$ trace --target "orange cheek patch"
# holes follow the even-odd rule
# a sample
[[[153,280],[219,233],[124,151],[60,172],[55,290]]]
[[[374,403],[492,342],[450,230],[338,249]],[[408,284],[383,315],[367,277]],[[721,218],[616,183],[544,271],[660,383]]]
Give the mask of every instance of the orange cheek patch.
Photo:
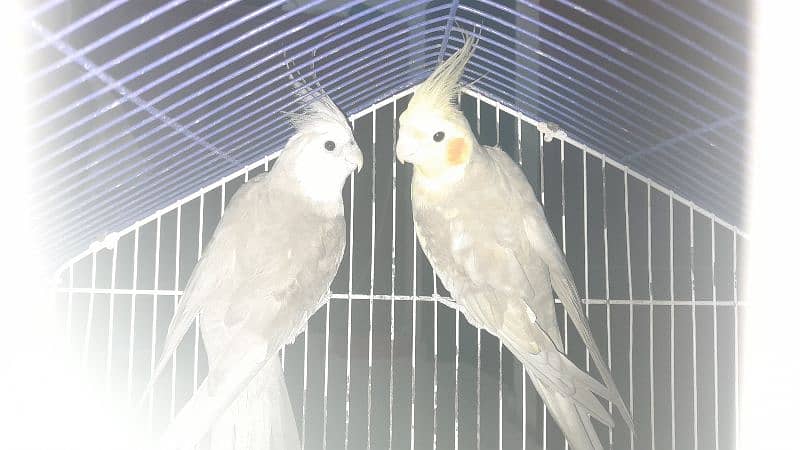
[[[454,138],[449,141],[447,147],[447,160],[450,165],[461,165],[466,161],[468,154],[468,147],[464,138]]]

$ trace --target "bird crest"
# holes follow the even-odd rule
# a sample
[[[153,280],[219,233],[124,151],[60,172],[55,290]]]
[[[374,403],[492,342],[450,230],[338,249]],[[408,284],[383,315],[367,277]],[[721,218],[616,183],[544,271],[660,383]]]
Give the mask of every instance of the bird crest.
[[[475,52],[477,40],[474,36],[465,34],[464,45],[436,68],[432,74],[422,83],[417,87],[413,96],[408,105],[408,111],[434,111],[438,111],[447,114],[454,114],[458,112],[455,105],[455,99],[461,88],[460,79],[469,60]]]
[[[300,133],[311,127],[319,127],[320,123],[325,123],[350,129],[349,122],[346,117],[321,86],[318,81],[314,81],[310,88],[306,81],[294,70],[298,77],[292,75],[293,69],[291,64],[287,62],[288,76],[292,82],[293,92],[303,106],[299,111],[285,113],[292,126]]]

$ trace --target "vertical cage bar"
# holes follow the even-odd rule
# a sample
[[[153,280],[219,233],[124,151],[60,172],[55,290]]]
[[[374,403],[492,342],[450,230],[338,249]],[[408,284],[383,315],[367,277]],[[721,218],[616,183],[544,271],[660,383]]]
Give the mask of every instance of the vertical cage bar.
[[[417,313],[418,301],[415,291],[412,296],[412,331],[411,342],[412,346],[411,353],[411,402],[410,409],[411,433],[410,448],[414,450],[416,438],[416,361]],[[392,299],[394,299],[396,292],[396,239],[397,231],[396,227],[397,213],[397,162],[396,158],[392,157],[392,235],[391,258],[391,289]],[[392,103],[392,143],[397,142],[397,102],[395,97]],[[416,258],[416,245],[413,248],[414,261]],[[435,422],[435,406],[432,414]],[[434,315],[436,306],[434,303]],[[434,435],[436,429],[434,425]]]
[[[560,140],[560,184],[561,221],[562,251],[566,257],[567,248],[566,243],[566,217],[565,184],[565,159],[564,161],[565,144],[563,140]],[[564,352],[567,355],[569,351],[569,338],[568,315],[564,309],[563,320]],[[564,446],[565,450],[568,450],[569,446],[566,437],[564,440]]]
[[[675,405],[675,303],[674,288],[675,290],[674,270],[674,199],[670,192],[669,199],[669,256],[670,278],[670,367],[671,374],[670,379],[671,427],[671,449],[676,450],[676,428]]]
[[[323,427],[322,434],[322,446],[323,450],[327,449],[328,414],[328,401],[330,354],[330,320],[331,312],[330,303],[333,301],[330,296],[330,285],[328,291],[329,296],[324,306],[325,310],[325,363],[323,367],[323,418],[322,423]],[[308,336],[306,336],[306,342],[308,342]]]
[[[651,450],[655,450],[655,400],[654,377],[654,338],[653,334],[654,330],[653,323],[654,318],[653,291],[652,254],[652,209],[651,195],[652,189],[651,185],[647,182],[647,253],[648,285],[648,299],[650,300],[649,311],[649,364],[650,398],[650,418]]]
[[[459,366],[460,352],[460,335],[461,311],[456,309],[455,338],[455,375],[454,379],[455,383],[454,404],[454,436],[455,450],[459,450],[459,399],[459,386],[458,381],[460,364]],[[434,298],[438,299],[437,282],[435,268],[433,271],[433,286]],[[462,93],[459,92],[458,97],[459,105],[462,105]]]
[[[392,181],[393,187],[392,208],[392,236],[391,259],[391,280],[390,313],[390,330],[389,363],[389,377],[390,381],[389,388],[389,447],[392,448],[393,438],[394,384],[394,364],[395,346],[396,342],[395,337],[395,328],[396,308],[394,292],[394,277],[395,263],[394,258],[395,226],[396,208],[394,196],[394,187],[396,180],[394,163],[393,165],[393,177]],[[376,164],[377,156],[374,152],[376,151],[376,118],[377,114],[373,114],[373,164]],[[375,234],[373,230],[373,253],[375,245]],[[375,186],[373,181],[373,201],[375,198]],[[373,170],[373,179],[375,175],[375,170]],[[413,368],[414,362],[412,357],[412,366]],[[413,422],[413,415],[411,419]]]
[[[737,245],[738,237],[736,231],[733,234],[733,257],[732,261],[733,267],[733,288],[734,328],[734,384],[735,426],[736,432],[735,440],[737,449],[740,449],[740,398],[739,383],[740,379],[739,374],[739,310],[740,306],[738,300],[738,264]]]
[[[525,372],[525,366],[520,363],[520,370],[522,373],[522,450],[525,450],[528,442],[528,409],[527,405],[528,401],[528,387],[527,378]],[[519,116],[515,115],[517,119],[517,149],[519,149],[517,156],[519,165],[522,166],[522,120]]]
[[[92,331],[92,324],[94,312],[94,306],[96,282],[96,275],[97,263],[96,259],[97,253],[96,251],[92,253],[92,258],[91,281],[90,280],[91,291],[89,294],[89,301],[87,319],[84,336],[84,339],[81,356],[81,366],[82,370],[87,370],[89,347]]]
[[[520,364],[521,368],[522,380],[522,450],[526,450],[527,442],[527,377],[524,365]],[[518,162],[521,166],[523,161],[522,156],[522,118],[516,115],[517,134]]]
[[[329,298],[325,303],[324,307],[326,316],[325,327],[325,362],[323,370],[323,422],[322,445],[323,450],[327,448],[328,397],[330,354],[330,317],[331,313],[330,302],[333,300]]]
[[[456,313],[455,336],[455,347],[456,351],[455,360],[455,375],[454,379],[455,383],[454,408],[455,415],[454,416],[454,423],[455,431],[454,436],[455,450],[459,450],[459,419],[458,421],[459,413],[459,387],[458,383],[460,364],[459,366],[460,352],[460,328],[462,317],[461,311],[457,309]],[[436,283],[434,278],[434,288]]]
[[[199,384],[198,380],[199,372],[198,367],[200,340],[200,326],[199,315],[194,318],[195,327],[193,339],[194,339],[193,360],[193,393],[196,393]],[[201,193],[200,196],[198,230],[197,241],[198,239],[198,246],[196,258],[196,264],[198,263],[202,255],[203,247],[203,220],[204,222],[205,193]],[[247,177],[247,172],[245,172],[245,177]]]
[[[495,113],[495,135],[496,139],[495,146],[499,146],[500,144],[500,130],[499,126],[500,118],[500,109],[499,105],[491,105],[494,107]]]
[[[348,319],[347,342],[346,359],[345,414],[345,449],[347,449],[349,444],[350,408],[351,378],[352,323],[353,281],[353,228],[354,194],[355,174],[351,172],[349,195],[350,203],[349,220],[348,225],[349,225],[348,268]],[[350,124],[351,128],[355,125],[351,120]]]
[[[628,367],[629,375],[628,379],[629,383],[629,409],[632,416],[634,416],[633,387],[633,328],[634,316],[632,284],[631,257],[630,220],[628,175],[627,168],[623,169],[624,183],[625,221],[626,249],[626,262],[628,290],[628,299],[632,301],[629,304],[629,325],[628,336],[629,354]],[[629,430],[630,438],[630,450],[634,450],[634,435],[633,430]]]
[[[303,414],[301,420],[301,450],[306,448],[306,430],[308,411],[308,351],[309,333],[308,320],[306,320],[306,324],[304,330],[305,339],[304,340],[304,350],[303,359],[304,357],[303,380],[302,408]]]
[[[609,273],[608,258],[609,260],[608,239],[607,197],[607,187],[606,156],[603,154],[601,167],[602,177],[602,198],[603,220],[604,263],[604,280],[605,284],[604,289],[606,312],[606,338],[607,362],[609,370],[613,374],[611,351],[610,294]],[[609,427],[609,442],[613,443],[613,429]],[[611,400],[608,403],[609,414],[613,413]]]
[[[437,419],[438,413],[438,403],[439,399],[438,386],[438,313],[439,305],[437,300],[433,307],[434,337],[434,342],[433,381],[433,412],[432,416],[433,424],[433,450],[437,450],[438,446],[438,436],[437,429],[438,423]],[[416,279],[416,263],[414,263],[414,271],[413,275]],[[414,295],[416,298],[416,282],[414,279]],[[414,246],[416,250],[416,243]]]
[[[498,408],[499,412],[498,423],[498,448],[502,448],[503,444],[503,366],[503,340],[498,336],[499,371],[498,376]],[[499,127],[500,117],[500,108],[495,106],[495,135],[497,139],[497,146],[500,142],[500,131]]]
[[[690,206],[689,226],[690,240],[690,272],[691,290],[690,290],[692,305],[691,304],[692,324],[692,368],[693,390],[693,428],[694,450],[698,450],[698,412],[697,373],[697,337],[696,314],[696,296],[695,263],[694,226],[694,208]]]
[[[438,380],[439,370],[438,366],[439,354],[438,331],[438,318],[439,300],[434,298],[433,315],[433,322],[434,326],[433,339],[433,412],[432,416],[433,426],[433,450],[437,450],[438,446],[438,405],[439,399]],[[412,234],[412,296],[416,300],[418,295],[417,284],[417,261],[418,257],[417,246],[417,236],[415,231]],[[456,442],[457,446],[457,401],[458,397],[457,380],[457,375],[455,379],[456,387],[455,392],[456,412],[455,419],[456,427]],[[434,290],[436,284],[435,271],[432,278]],[[414,345],[416,345],[416,327],[414,333]]]
[[[541,199],[541,203],[543,210],[545,205],[544,184],[544,160],[543,156],[544,144],[542,133],[539,133],[539,178]],[[547,448],[547,408],[545,403],[543,400],[542,413],[542,449]]]
[[[136,227],[134,234],[134,246],[133,269],[133,276],[132,281],[133,293],[131,299],[130,339],[129,344],[127,383],[127,397],[130,403],[132,399],[132,391],[133,359],[135,343],[135,326],[136,296],[138,268],[139,232],[140,228]]]
[[[588,195],[587,180],[587,152],[582,149],[582,173],[583,203],[583,228],[584,250],[584,292],[585,300],[589,298],[589,269],[588,250],[589,246],[588,239],[588,204],[587,199]],[[587,373],[590,373],[590,355],[588,349],[585,353],[585,368]],[[589,302],[585,301],[584,305],[587,322],[589,324]]]
[[[520,364],[522,383],[522,416],[521,420],[522,428],[522,442],[521,449],[526,450],[527,440],[527,381],[525,369],[523,364]],[[522,121],[520,117],[515,113],[516,121],[516,130],[518,154],[518,163],[521,167],[523,162],[522,155]]]
[[[564,140],[560,140],[560,168],[561,184],[560,189],[561,219],[562,251],[566,257],[567,250],[566,241],[566,219],[565,182],[565,163],[564,159],[565,145]],[[568,353],[568,317],[565,310],[564,317],[564,327],[563,331],[564,335],[564,349],[565,353]]]
[[[221,199],[220,216],[220,220],[224,212],[226,205],[226,183],[222,183],[221,186]]]
[[[116,243],[112,249],[112,260],[110,285],[111,291],[109,297],[109,327],[107,339],[107,350],[105,375],[106,391],[105,395],[110,397],[111,389],[111,374],[113,347],[114,318],[115,306],[116,273],[118,249],[118,245]]]
[[[74,263],[69,264],[69,276],[68,285],[69,289],[67,299],[66,329],[66,334],[65,339],[68,345],[67,348],[69,348],[69,344],[71,344],[72,338],[72,326],[73,304],[74,275]]]
[[[476,356],[477,360],[476,381],[476,447],[480,449],[481,447],[481,439],[480,435],[481,425],[480,403],[481,397],[481,372],[482,370],[481,357],[482,331],[479,327],[477,330],[477,352]],[[479,137],[481,132],[481,100],[478,96],[476,103],[476,120]]]
[[[374,152],[376,141],[375,135],[376,123],[375,110],[371,114],[371,128],[372,132],[371,141],[373,152],[371,178],[371,234],[370,263],[369,321],[368,352],[368,370],[367,407],[368,411],[367,420],[367,438],[368,446],[370,446],[372,441],[371,428],[372,404],[373,358],[373,340],[374,302],[374,279],[375,247],[375,237],[376,221],[375,216],[376,200],[375,181],[376,159],[374,156]],[[391,382],[391,370],[390,372],[390,384]],[[389,440],[391,444],[391,436]]]
[[[713,347],[714,369],[714,434],[715,450],[719,450],[719,379],[718,346],[717,300],[716,277],[716,231],[715,233],[716,224],[715,217],[711,216],[711,267],[713,322]]]
[[[151,352],[149,373],[151,380],[154,374],[156,359],[157,326],[158,318],[158,296],[155,292],[153,295],[153,318],[151,326]],[[160,248],[161,240],[161,235],[160,231],[161,225],[161,215],[156,218],[156,238],[155,251],[154,274],[154,290],[157,292],[159,288]],[[152,434],[154,409],[154,388],[148,394],[148,418],[149,430]],[[156,379],[151,382],[155,383]]]
[[[179,205],[177,209],[176,218],[175,262],[174,288],[177,292],[179,288],[180,258],[181,227],[182,205]],[[174,418],[175,414],[176,400],[176,386],[177,370],[176,351],[171,355],[164,355],[172,358],[171,373],[170,413],[170,418]],[[173,311],[177,311],[177,307],[179,300],[177,293],[174,296],[173,301],[174,306]],[[223,205],[224,203],[224,195],[223,197]]]

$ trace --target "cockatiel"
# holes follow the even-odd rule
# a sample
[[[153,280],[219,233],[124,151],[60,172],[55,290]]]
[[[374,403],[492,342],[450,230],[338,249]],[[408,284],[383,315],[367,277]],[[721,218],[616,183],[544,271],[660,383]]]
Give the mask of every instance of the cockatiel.
[[[428,79],[418,86],[405,112],[401,114],[396,154],[399,161],[412,163],[414,167],[411,194],[415,229],[421,246],[436,271],[469,322],[496,335],[524,365],[540,395],[573,449],[603,449],[589,416],[613,427],[612,416],[596,396],[612,400],[632,430],[633,422],[593,339],[566,259],[548,225],[542,208],[519,166],[499,148],[482,147],[474,136],[466,119],[453,103],[460,88],[459,79],[475,48],[475,39],[467,36],[464,46],[439,66]],[[556,316],[553,289],[563,303],[566,312],[577,328],[603,378],[605,386],[577,367],[565,356]]]
[[[303,87],[300,92],[307,102],[303,112],[288,116],[297,133],[288,140],[277,163],[270,172],[257,176],[241,187],[232,199],[204,253],[190,277],[169,328],[162,353],[155,370],[153,381],[163,371],[184,335],[199,313],[201,334],[208,354],[209,368],[208,377],[170,425],[158,444],[161,449],[191,449],[207,435],[210,449],[263,450],[299,449],[297,430],[277,354],[280,348],[299,333],[308,319],[322,304],[343,256],[346,240],[346,227],[343,208],[342,189],[347,177],[362,166],[363,157],[346,118],[331,100],[322,93],[313,98]]]

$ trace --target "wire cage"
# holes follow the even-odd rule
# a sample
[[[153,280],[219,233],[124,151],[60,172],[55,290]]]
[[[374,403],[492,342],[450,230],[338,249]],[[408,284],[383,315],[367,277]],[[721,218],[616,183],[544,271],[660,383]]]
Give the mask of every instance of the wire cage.
[[[576,5],[569,1],[341,2],[126,2],[73,2],[50,0],[31,7],[33,86],[40,94],[33,106],[40,138],[35,150],[41,179],[59,177],[36,193],[36,209],[49,212],[41,230],[59,261],[55,300],[69,353],[113,405],[134,403],[148,380],[182,290],[233,193],[251,177],[268,170],[291,131],[279,113],[296,107],[284,72],[286,59],[316,78],[348,114],[365,159],[364,169],[346,183],[343,193],[349,234],[345,257],[331,288],[330,300],[309,320],[306,330],[280,354],[304,448],[564,449],[568,446],[518,362],[496,337],[467,323],[415,241],[410,204],[411,169],[393,158],[398,119],[418,82],[461,42],[455,27],[480,27],[481,47],[465,73],[475,81],[463,90],[458,101],[482,144],[499,145],[519,163],[543,205],[549,224],[567,257],[595,337],[636,422],[637,440],[622,426],[611,431],[596,423],[607,449],[734,449],[738,425],[740,270],[745,234],[735,225],[740,221],[743,138],[741,105],[746,43],[729,29],[747,21],[745,6],[647,4]],[[147,406],[147,430],[159,434],[204,378],[207,362],[197,326],[192,327]],[[556,305],[568,357],[597,377],[578,333]],[[564,130],[552,136],[550,123]]]

